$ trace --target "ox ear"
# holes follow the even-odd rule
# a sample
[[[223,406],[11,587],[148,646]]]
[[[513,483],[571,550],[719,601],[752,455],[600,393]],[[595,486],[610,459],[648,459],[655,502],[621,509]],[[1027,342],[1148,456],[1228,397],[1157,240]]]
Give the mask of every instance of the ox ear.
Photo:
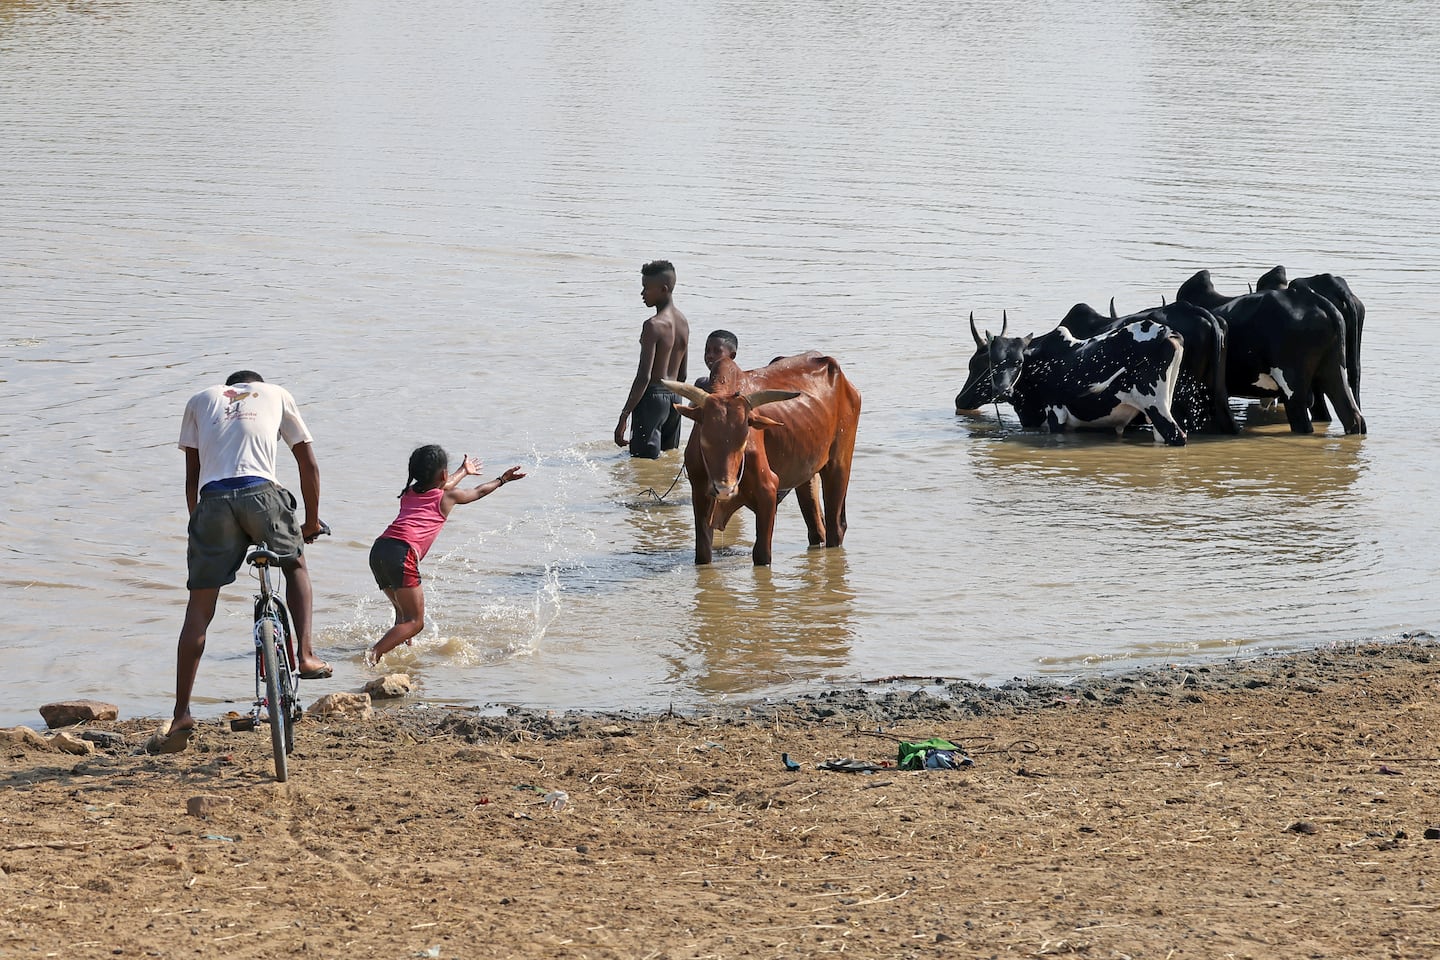
[[[758,429],[764,429],[768,427],[776,427],[784,425],[780,422],[760,414],[752,413],[748,419],[749,426]]]
[[[692,406],[676,403],[671,405],[681,416],[698,422],[701,412],[699,406]]]
[[[769,390],[763,390],[745,395],[744,399],[752,410],[760,406],[770,403],[793,399],[801,395],[799,391]]]
[[[661,384],[672,393],[690,401],[697,407],[702,406],[710,394],[693,384],[670,380],[660,380]]]

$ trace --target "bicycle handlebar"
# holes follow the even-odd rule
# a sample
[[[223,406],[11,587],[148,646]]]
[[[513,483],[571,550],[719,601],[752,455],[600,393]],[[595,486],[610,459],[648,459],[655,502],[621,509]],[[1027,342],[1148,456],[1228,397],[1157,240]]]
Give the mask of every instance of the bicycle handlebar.
[[[260,567],[287,563],[298,559],[299,553],[280,555],[269,549],[267,543],[261,542],[246,556],[246,562],[255,567]],[[331,529],[327,523],[321,521],[318,536],[331,534]]]

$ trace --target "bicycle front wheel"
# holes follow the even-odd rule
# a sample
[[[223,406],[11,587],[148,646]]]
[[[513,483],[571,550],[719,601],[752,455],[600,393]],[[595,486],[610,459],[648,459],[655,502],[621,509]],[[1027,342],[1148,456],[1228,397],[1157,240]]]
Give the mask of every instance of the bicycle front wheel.
[[[279,660],[276,620],[268,615],[262,617],[258,626],[261,644],[261,651],[266,683],[267,706],[274,759],[276,782],[285,782],[288,776],[287,751],[287,731],[290,721],[284,697],[285,692]]]

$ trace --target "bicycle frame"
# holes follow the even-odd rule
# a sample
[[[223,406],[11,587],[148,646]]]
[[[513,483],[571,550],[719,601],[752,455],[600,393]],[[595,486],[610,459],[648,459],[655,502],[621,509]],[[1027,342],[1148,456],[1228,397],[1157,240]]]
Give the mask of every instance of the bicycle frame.
[[[266,722],[270,728],[277,783],[288,779],[288,756],[294,746],[294,724],[303,716],[298,694],[298,665],[289,615],[282,598],[271,586],[271,570],[283,559],[262,543],[246,559],[259,583],[259,592],[255,595],[253,636],[256,656],[256,694],[250,717],[231,724],[233,729],[253,729],[256,724]]]

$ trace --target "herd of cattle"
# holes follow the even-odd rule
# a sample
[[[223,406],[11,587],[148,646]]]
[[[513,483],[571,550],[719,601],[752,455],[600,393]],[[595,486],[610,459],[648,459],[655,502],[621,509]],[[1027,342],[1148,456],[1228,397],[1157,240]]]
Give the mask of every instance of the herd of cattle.
[[[1187,431],[1239,432],[1228,401],[1232,395],[1283,401],[1292,432],[1312,433],[1314,421],[1330,420],[1327,398],[1348,434],[1366,432],[1359,406],[1360,346],[1365,309],[1341,277],[1325,274],[1287,282],[1283,266],[1262,275],[1254,292],[1232,298],[1217,293],[1203,269],[1181,286],[1175,302],[1128,316],[1103,316],[1083,303],[1072,308],[1053,331],[1039,336],[1009,337],[1005,320],[998,335],[977,331],[972,313],[969,325],[976,344],[967,380],[956,400],[957,411],[973,410],[991,402],[1011,402],[1025,428],[1105,427],[1120,431],[1142,417],[1167,444],[1184,445]],[[755,513],[754,564],[769,565],[777,505],[794,490],[812,545],[840,546],[846,533],[846,497],[862,397],[832,358],[815,352],[780,359],[750,372],[723,358],[712,372],[710,391],[683,382],[663,381],[667,388],[690,403],[676,408],[695,423],[684,454],[695,516],[697,565],[711,562],[714,535],[743,507]]]
[[[1254,292],[1232,297],[1216,292],[1208,271],[1200,271],[1180,286],[1175,302],[1127,316],[1103,316],[1084,303],[1075,305],[1051,332],[1039,336],[1008,337],[1005,320],[998,335],[977,331],[972,312],[969,325],[976,345],[967,380],[955,400],[957,411],[973,410],[991,402],[1011,402],[1023,427],[1060,431],[1073,427],[1122,429],[1143,418],[1168,445],[1184,445],[1187,431],[1239,432],[1228,402],[1231,396],[1283,402],[1292,433],[1313,433],[1313,421],[1329,421],[1331,406],[1348,434],[1367,431],[1360,409],[1360,349],[1365,307],[1342,278],[1327,273],[1287,282],[1285,269],[1277,266],[1260,277]]]

